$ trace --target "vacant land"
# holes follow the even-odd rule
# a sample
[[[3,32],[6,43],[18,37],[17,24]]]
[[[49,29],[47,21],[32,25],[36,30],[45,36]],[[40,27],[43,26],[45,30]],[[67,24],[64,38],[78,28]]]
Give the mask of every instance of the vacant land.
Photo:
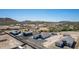
[[[23,43],[10,36],[7,34],[3,35],[0,35],[0,40],[4,40],[4,41],[1,41],[0,44],[0,48],[4,49],[2,48],[4,48],[8,49],[6,48],[13,48],[23,44]],[[3,39],[7,39],[5,40]]]

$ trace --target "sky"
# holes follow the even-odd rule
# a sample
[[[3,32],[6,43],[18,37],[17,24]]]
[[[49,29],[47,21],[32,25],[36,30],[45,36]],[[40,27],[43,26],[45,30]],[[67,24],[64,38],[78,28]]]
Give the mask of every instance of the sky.
[[[0,18],[6,18],[6,17],[14,19],[18,21],[23,21],[27,20],[36,21],[47,21],[52,22],[65,21],[79,21],[79,9],[0,9]]]

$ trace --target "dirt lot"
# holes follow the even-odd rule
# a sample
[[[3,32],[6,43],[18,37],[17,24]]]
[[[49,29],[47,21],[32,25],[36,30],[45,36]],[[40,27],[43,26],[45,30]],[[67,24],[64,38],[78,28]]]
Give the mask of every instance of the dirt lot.
[[[73,31],[70,31],[66,32],[59,32],[59,34],[64,35],[62,34],[67,34],[73,37],[73,39],[74,37],[76,41],[77,40],[79,36],[79,32]]]
[[[5,47],[5,49],[12,48],[16,47],[23,44],[24,43],[22,43],[14,38],[10,36],[7,34],[3,35],[0,35],[0,40],[7,39],[6,41],[0,41],[0,48],[4,49]]]

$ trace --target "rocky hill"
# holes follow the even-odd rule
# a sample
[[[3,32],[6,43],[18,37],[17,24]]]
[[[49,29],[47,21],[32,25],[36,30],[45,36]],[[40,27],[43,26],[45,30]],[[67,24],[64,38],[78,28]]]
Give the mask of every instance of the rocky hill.
[[[0,18],[0,25],[6,25],[19,23],[19,22],[13,19],[9,18]]]

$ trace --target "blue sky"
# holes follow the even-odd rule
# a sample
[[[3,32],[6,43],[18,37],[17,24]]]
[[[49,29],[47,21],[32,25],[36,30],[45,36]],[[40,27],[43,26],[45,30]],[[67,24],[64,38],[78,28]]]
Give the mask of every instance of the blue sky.
[[[16,19],[14,20],[22,21],[26,20],[37,21],[51,21],[49,22],[54,21],[54,22],[61,21],[79,21],[79,9],[0,9],[0,18],[6,17]]]

